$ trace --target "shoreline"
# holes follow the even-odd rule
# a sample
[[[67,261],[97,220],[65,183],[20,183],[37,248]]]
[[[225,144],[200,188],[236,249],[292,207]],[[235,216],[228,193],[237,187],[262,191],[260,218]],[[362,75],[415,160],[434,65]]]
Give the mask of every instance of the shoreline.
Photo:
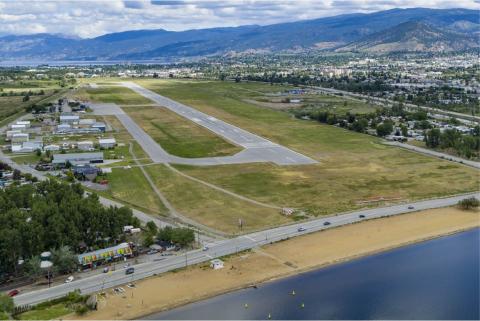
[[[211,270],[207,264],[201,264],[177,271],[164,274],[138,282],[135,290],[125,288],[126,292],[124,296],[113,295],[110,288],[107,292],[107,298],[99,302],[99,309],[83,316],[67,315],[65,319],[138,319],[231,292],[267,283],[354,260],[437,238],[459,233],[480,227],[480,212],[467,212],[452,208],[446,208],[405,214],[398,217],[376,219],[294,238],[235,255],[225,259],[225,268],[218,270]],[[329,246],[317,246],[321,243],[332,243],[339,247],[332,250]],[[412,223],[412,219],[416,224],[417,233],[404,223]],[[299,247],[306,249],[304,252],[298,251]]]
[[[465,232],[475,229],[480,228],[480,226],[473,226],[466,228],[457,230],[443,234],[432,236],[398,245],[363,254],[355,255],[350,257],[346,257],[338,260],[314,266],[284,274],[271,277],[251,284],[229,289],[218,293],[208,294],[203,297],[185,302],[181,302],[164,308],[155,312],[142,315],[134,318],[140,320],[146,317],[171,310],[193,303],[209,299],[218,296],[250,288],[254,286],[260,286],[269,283],[310,272],[352,261],[358,259],[383,253],[393,250],[424,242],[431,240],[440,238]]]

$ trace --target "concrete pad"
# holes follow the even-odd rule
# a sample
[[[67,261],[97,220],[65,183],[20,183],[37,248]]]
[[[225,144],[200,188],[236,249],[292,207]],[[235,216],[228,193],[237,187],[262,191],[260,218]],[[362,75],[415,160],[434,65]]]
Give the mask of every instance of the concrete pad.
[[[104,116],[109,115],[121,115],[126,113],[117,105],[113,103],[92,103],[88,106],[93,110],[93,115],[100,115]]]

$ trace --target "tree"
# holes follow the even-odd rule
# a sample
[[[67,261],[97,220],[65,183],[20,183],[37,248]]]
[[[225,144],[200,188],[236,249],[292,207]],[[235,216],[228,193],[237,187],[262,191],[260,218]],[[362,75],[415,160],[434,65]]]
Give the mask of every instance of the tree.
[[[390,134],[391,133],[390,128],[389,126],[384,123],[377,125],[376,130],[378,136],[383,137],[384,137]]]
[[[146,229],[148,233],[152,235],[156,235],[158,233],[158,229],[156,224],[152,221],[150,221],[146,223]]]
[[[157,239],[164,241],[173,243],[183,247],[188,245],[195,241],[195,235],[193,230],[188,228],[173,228],[169,226],[161,229],[157,235]]]
[[[400,127],[402,136],[407,137],[408,135],[408,128],[404,125],[402,124]]]
[[[42,270],[40,266],[41,262],[41,261],[39,256],[34,256],[27,261],[25,266],[27,275],[31,278],[35,280],[41,276],[42,274]]]
[[[142,244],[144,247],[148,247],[152,245],[153,243],[154,245],[154,239],[152,235],[153,234],[146,233],[148,234],[145,234],[143,239]]]
[[[194,231],[188,228],[175,228],[173,232],[172,239],[172,243],[177,244],[183,247],[189,245],[195,241],[195,238]]]
[[[352,128],[354,131],[363,133],[367,127],[368,126],[368,122],[367,120],[362,118],[363,119],[357,120],[352,124]]]
[[[14,169],[13,174],[13,180],[20,180],[21,178],[21,173],[18,169]]]
[[[158,240],[163,241],[171,242],[173,233],[173,229],[171,226],[167,226],[163,228],[162,228],[158,231],[157,238]]]
[[[5,294],[0,294],[0,312],[2,312],[10,314],[14,312],[14,303],[13,298]]]
[[[51,250],[52,256],[52,262],[56,271],[63,274],[73,272],[76,268],[78,263],[75,254],[71,250],[69,246],[62,246],[58,248]]]
[[[427,131],[426,130],[425,139],[425,140],[427,147],[434,148],[438,147],[440,143],[440,139],[441,133],[439,129],[435,128]]]

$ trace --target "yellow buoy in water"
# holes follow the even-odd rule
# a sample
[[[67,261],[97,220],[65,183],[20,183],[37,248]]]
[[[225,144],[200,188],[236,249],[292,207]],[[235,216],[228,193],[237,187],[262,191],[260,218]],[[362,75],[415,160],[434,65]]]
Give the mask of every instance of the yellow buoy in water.
[[[301,308],[304,308],[305,306],[305,304],[303,302],[301,305]]]

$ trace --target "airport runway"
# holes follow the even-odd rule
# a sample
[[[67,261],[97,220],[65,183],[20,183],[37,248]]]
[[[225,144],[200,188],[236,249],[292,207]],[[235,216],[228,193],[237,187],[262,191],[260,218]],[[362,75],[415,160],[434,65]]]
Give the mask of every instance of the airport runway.
[[[172,155],[166,156],[164,150],[160,151],[161,147],[152,147],[149,138],[142,143],[143,138],[147,135],[139,132],[140,127],[136,128],[133,121],[129,116],[122,116],[119,118],[129,131],[132,130],[131,135],[137,134],[141,141],[138,141],[150,156],[156,159],[162,158],[163,162],[168,162],[193,165],[208,165],[231,164],[258,162],[272,162],[279,165],[292,165],[313,164],[318,162],[292,150],[272,142],[264,138],[227,123],[209,115],[165,97],[138,85],[130,82],[123,82],[122,84],[143,96],[189,120],[194,122],[204,127],[230,142],[244,148],[244,150],[234,156],[190,159],[178,157]],[[110,106],[109,111],[115,112]]]
[[[117,117],[122,124],[155,163],[172,163],[201,166],[261,162],[271,162],[280,165],[292,165],[311,164],[316,163],[316,161],[280,145],[274,143],[219,120],[208,119],[209,128],[215,128],[219,131],[223,131],[223,134],[228,134],[232,142],[245,148],[235,155],[219,157],[193,158],[184,158],[172,155],[167,152],[156,142],[126,113],[118,105],[111,103],[96,103],[89,106],[95,115],[113,115]],[[200,124],[198,116],[197,111],[193,110],[196,122]],[[202,115],[207,118],[214,118],[204,114]],[[214,125],[218,122],[218,128]],[[238,133],[237,137],[232,133]]]

